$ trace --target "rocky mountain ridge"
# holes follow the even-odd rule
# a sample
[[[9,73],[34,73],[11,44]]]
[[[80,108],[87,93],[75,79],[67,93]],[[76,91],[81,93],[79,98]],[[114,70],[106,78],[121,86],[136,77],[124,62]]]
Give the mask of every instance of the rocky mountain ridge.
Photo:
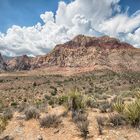
[[[51,67],[55,66],[60,67],[70,67],[77,68],[91,67],[94,69],[107,69],[115,71],[125,71],[129,70],[136,71],[140,71],[140,49],[136,48],[129,44],[124,42],[122,42],[117,39],[106,36],[100,37],[98,38],[94,37],[90,37],[82,35],[79,35],[70,41],[66,42],[67,43],[57,45],[51,52],[43,56],[39,56],[32,58],[29,57],[25,55],[23,56],[17,57],[7,61],[5,67],[9,70],[15,71],[28,70],[39,68]],[[2,63],[0,60],[0,64],[2,65]]]
[[[0,71],[6,71],[7,69],[7,65],[4,60],[0,52]]]

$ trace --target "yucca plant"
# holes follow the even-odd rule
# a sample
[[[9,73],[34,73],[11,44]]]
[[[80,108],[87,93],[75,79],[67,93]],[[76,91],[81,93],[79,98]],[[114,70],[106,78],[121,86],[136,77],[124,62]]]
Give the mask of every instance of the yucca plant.
[[[79,110],[84,111],[84,110],[86,106],[85,100],[82,94],[80,93],[76,90],[74,91],[73,91],[68,95],[68,99],[67,108],[72,111],[78,111]]]
[[[116,103],[113,104],[113,109],[119,113],[123,113],[125,106],[122,100],[118,99],[117,99]]]
[[[139,125],[140,121],[140,105],[139,107],[140,103],[140,100],[137,100],[133,102],[128,104],[128,106],[127,104],[124,110],[124,116],[129,123],[133,126],[135,126]]]
[[[136,98],[139,99],[140,99],[140,91],[136,93]]]

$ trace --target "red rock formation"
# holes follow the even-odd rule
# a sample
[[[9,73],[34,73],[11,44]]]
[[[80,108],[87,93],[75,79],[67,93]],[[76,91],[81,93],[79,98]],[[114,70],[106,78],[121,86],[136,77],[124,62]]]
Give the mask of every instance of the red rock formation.
[[[53,51],[46,55],[41,57],[35,58],[33,62],[35,67],[48,67],[52,66],[65,67],[93,67],[96,69],[108,69],[116,71],[121,70],[133,70],[140,71],[140,49],[136,49],[131,45],[127,43],[121,42],[115,38],[111,38],[107,36],[99,37],[100,38],[92,37],[88,37],[83,35],[79,35],[72,40],[63,44],[58,45],[55,47]]]
[[[74,39],[63,44],[58,45],[49,53],[43,56],[39,56],[34,58],[29,58],[29,57],[25,55],[20,57],[17,57],[11,60],[7,63],[9,69],[12,70],[28,70],[38,68],[50,67],[54,66],[59,68],[60,67],[67,67],[65,68],[71,67],[80,68],[105,69],[109,69],[114,71],[131,70],[136,71],[140,71],[140,49],[136,49],[131,45],[127,43],[122,42],[114,38],[111,38],[107,36],[100,37],[98,38],[94,37],[90,37],[82,35],[77,35]]]

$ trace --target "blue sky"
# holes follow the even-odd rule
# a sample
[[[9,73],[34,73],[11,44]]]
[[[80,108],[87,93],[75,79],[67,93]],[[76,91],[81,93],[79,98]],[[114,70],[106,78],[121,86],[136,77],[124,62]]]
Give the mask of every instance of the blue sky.
[[[41,22],[40,15],[46,11],[51,11],[55,12],[57,9],[59,0],[0,0],[0,32],[5,32],[7,29],[13,25],[27,26],[31,26],[37,23],[37,22]],[[125,10],[128,6],[130,7],[129,12],[129,14],[131,14],[140,9],[140,0],[121,0],[120,4]],[[63,0],[68,3],[72,0]]]
[[[30,26],[36,24],[36,22],[41,22],[40,15],[46,11],[51,11],[55,12],[57,9],[59,0],[0,0],[0,30],[1,32],[5,32],[7,29],[13,25],[28,26]],[[72,0],[65,0],[67,3]]]

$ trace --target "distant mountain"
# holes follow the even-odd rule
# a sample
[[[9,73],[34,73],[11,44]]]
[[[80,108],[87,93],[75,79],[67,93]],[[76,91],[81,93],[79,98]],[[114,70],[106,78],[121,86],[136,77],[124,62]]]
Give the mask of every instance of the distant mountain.
[[[100,37],[98,38],[94,37],[90,37],[82,35],[78,35],[72,40],[66,43],[58,45],[48,54],[44,56],[39,57],[34,59],[34,66],[39,67],[48,67],[52,66],[65,67],[74,67],[85,68],[100,69],[109,69],[115,71],[129,70],[140,71],[140,49],[135,48],[131,45],[127,43],[121,42],[115,38],[111,38],[107,36]]]
[[[63,44],[58,45],[49,53],[43,56],[38,56],[34,58],[31,58],[25,55],[24,56],[16,57],[12,59],[7,61],[7,68],[14,71],[29,70],[39,68],[53,67],[54,66],[60,68],[64,67],[68,68],[70,67],[83,69],[85,68],[94,70],[103,69],[108,69],[114,71],[140,71],[140,49],[136,48],[135,48],[131,45],[127,43],[119,41],[118,39],[112,38],[108,36],[98,37],[100,38],[86,36],[82,35],[78,35],[73,39]]]
[[[7,69],[7,65],[4,60],[0,52],[0,71],[6,71]]]
[[[16,71],[26,70],[30,70],[31,66],[31,58],[26,55],[21,56],[15,57],[9,60],[7,60],[7,66],[9,70]]]

